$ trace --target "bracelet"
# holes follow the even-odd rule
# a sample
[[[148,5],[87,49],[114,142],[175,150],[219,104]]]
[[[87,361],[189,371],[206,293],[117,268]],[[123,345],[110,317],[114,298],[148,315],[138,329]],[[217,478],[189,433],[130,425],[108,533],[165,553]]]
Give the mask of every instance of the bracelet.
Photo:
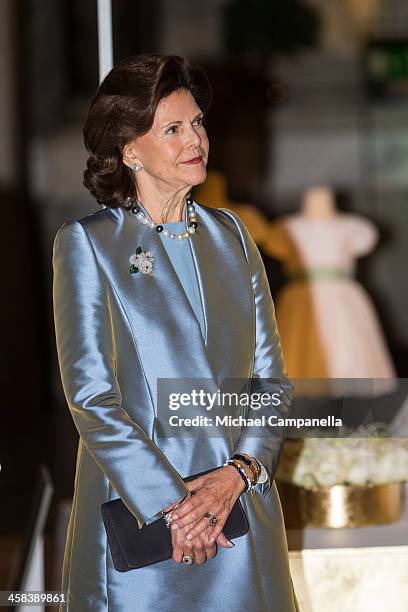
[[[239,461],[243,461],[249,468],[253,477],[252,482],[252,486],[254,486],[258,481],[260,474],[258,471],[258,467],[251,456],[242,455],[239,453],[234,453],[236,454],[232,455],[232,459],[236,459]]]
[[[242,473],[245,477],[248,484],[248,491],[251,490],[251,489],[254,484],[253,479],[249,478],[244,468],[244,464],[241,462],[235,459],[230,459],[229,462],[233,462],[232,463],[240,472],[240,474],[242,469]]]
[[[237,461],[233,459],[229,459],[222,465],[225,466],[232,465],[239,473],[245,484],[245,488],[243,492],[246,492],[251,490],[252,486],[251,480],[250,480],[241,464]]]
[[[259,479],[261,472],[260,468],[253,457],[249,455],[239,454],[241,453],[236,453],[232,455],[232,459],[236,459],[246,464],[249,468],[253,476],[252,486],[255,485]]]
[[[252,457],[259,472],[259,476],[260,476],[262,471],[261,466],[261,465],[257,459],[255,458],[257,457]]]
[[[261,473],[261,465],[257,459],[256,458],[256,457],[243,453],[239,454],[235,454],[232,456],[239,456],[243,458],[241,459],[247,458],[245,459],[250,460],[256,469],[260,477]]]

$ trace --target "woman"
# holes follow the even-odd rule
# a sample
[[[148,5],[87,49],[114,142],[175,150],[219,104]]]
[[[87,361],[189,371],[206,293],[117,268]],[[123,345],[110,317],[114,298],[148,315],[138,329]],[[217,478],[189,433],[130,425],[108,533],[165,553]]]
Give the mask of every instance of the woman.
[[[226,378],[284,377],[284,368],[269,288],[259,252],[241,221],[232,213],[192,203],[190,189],[205,180],[209,146],[203,120],[212,93],[204,72],[177,56],[141,55],[126,59],[109,73],[93,98],[84,129],[85,142],[89,155],[84,184],[105,208],[77,221],[66,222],[57,232],[54,245],[54,309],[58,355],[65,396],[80,436],[74,497],[65,550],[62,589],[68,593],[68,604],[61,609],[77,612],[91,610],[119,612],[136,611],[178,612],[186,606],[199,611],[240,610],[290,612],[297,609],[288,566],[287,547],[279,499],[273,479],[281,448],[281,440],[241,427],[238,438],[231,433],[211,437],[201,434],[189,438],[159,435],[156,392],[158,378],[209,380],[217,386]],[[124,573],[115,570],[101,517],[101,503],[121,497],[140,527],[164,516],[171,529],[173,558],[160,563]],[[221,531],[234,503],[239,497],[250,525],[248,534],[229,543]],[[212,468],[212,472],[185,484],[183,478]]]

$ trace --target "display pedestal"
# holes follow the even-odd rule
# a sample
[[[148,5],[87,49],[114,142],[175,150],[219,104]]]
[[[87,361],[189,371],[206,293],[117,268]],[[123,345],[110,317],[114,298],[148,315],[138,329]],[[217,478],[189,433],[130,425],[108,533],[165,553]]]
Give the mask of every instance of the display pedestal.
[[[301,612],[342,612],[353,609],[357,612],[383,612],[388,609],[394,612],[406,612],[408,608],[408,503],[408,485],[405,483],[405,503],[403,513],[400,520],[393,524],[380,526],[349,529],[330,529],[306,528],[302,530],[287,529],[291,574]]]

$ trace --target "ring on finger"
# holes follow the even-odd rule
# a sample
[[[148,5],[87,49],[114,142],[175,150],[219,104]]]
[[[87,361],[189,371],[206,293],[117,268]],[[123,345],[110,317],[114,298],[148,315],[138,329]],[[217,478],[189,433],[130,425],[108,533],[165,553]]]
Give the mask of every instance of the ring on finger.
[[[194,562],[194,558],[192,556],[188,555],[183,555],[183,556],[182,560],[185,565],[192,565]]]
[[[217,522],[218,518],[214,515],[209,513],[205,513],[204,517],[208,518],[208,522],[210,527],[214,527]]]

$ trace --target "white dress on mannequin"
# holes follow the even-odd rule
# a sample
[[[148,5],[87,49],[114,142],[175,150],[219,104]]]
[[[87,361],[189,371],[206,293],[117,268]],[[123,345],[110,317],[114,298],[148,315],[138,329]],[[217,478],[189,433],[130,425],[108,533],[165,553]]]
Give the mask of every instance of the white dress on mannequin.
[[[383,334],[380,323],[371,300],[363,286],[353,278],[356,259],[370,252],[378,241],[378,232],[372,222],[360,215],[336,212],[326,217],[314,218],[301,213],[284,216],[269,226],[268,239],[262,246],[268,254],[282,261],[290,282],[282,290],[276,301],[276,315],[289,377],[296,378],[394,378],[396,374]]]

